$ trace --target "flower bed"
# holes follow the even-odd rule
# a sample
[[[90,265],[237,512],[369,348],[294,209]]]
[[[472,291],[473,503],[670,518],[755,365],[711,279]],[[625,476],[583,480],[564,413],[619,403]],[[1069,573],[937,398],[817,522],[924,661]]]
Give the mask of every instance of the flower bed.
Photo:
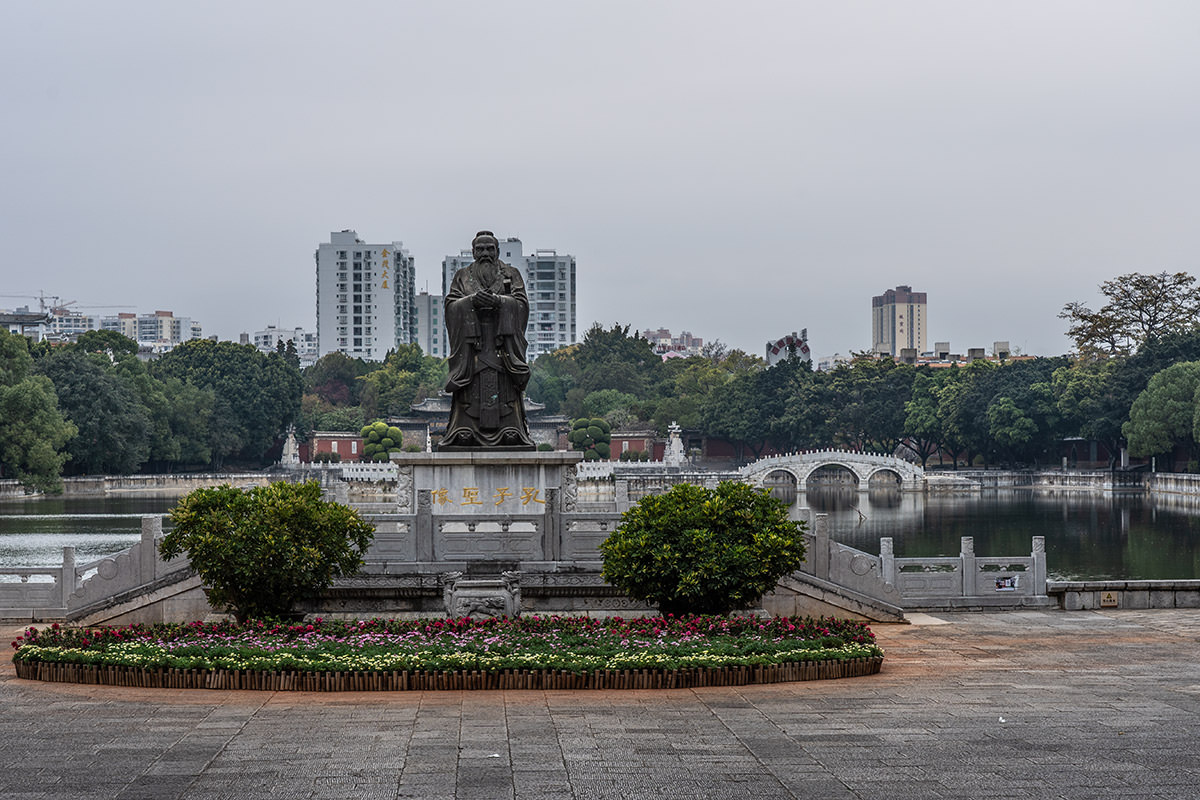
[[[573,617],[524,617],[515,619],[320,621],[310,624],[252,622],[242,627],[231,622],[101,628],[29,628],[14,645],[17,675],[22,678],[165,688],[229,688],[309,691],[506,688],[659,688],[756,683],[857,676],[879,672],[883,655],[865,623],[835,619],[693,617],[680,619],[658,617],[598,620]]]

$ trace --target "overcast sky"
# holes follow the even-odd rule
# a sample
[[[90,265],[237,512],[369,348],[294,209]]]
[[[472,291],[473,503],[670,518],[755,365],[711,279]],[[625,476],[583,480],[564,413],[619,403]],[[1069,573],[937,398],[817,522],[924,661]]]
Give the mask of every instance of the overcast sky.
[[[929,343],[949,339],[956,352],[1006,339],[1026,353],[1061,354],[1069,347],[1058,312],[1069,301],[1099,302],[1098,283],[1127,272],[1196,271],[1200,240],[1200,4],[1192,0],[985,2],[512,2],[88,2],[4,3],[5,45],[0,50],[0,230],[3,234],[0,308],[34,302],[11,295],[54,294],[88,312],[173,310],[225,339],[273,325],[315,328],[314,250],[333,231],[351,227],[370,243],[402,241],[417,260],[418,288],[440,293],[440,259],[462,250],[481,227],[577,257],[579,336],[593,321],[686,331],[761,355],[766,341],[805,327],[817,356],[871,347],[870,297],[903,283],[928,293]]]

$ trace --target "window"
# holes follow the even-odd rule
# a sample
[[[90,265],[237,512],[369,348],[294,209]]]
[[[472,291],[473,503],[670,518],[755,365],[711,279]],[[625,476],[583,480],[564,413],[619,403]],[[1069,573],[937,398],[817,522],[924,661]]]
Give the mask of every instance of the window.
[[[355,441],[351,441],[351,454],[357,454],[358,450],[358,443],[356,439]]]

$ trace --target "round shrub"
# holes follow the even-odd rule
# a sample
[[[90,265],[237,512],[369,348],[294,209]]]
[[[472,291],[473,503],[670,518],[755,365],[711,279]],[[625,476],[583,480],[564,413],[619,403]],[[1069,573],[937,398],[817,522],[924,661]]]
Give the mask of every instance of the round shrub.
[[[391,439],[395,442],[399,442],[402,441],[403,435],[402,431],[397,427],[391,426],[387,428],[386,437]]]
[[[776,585],[780,577],[799,569],[805,557],[804,524],[788,519],[788,507],[765,491],[737,482],[724,482],[713,490],[689,484],[676,485],[667,494],[647,496],[623,515],[621,525],[600,546],[603,559],[602,578],[636,600],[652,603],[664,614],[722,614],[751,605]]]
[[[554,451],[554,447],[548,443],[542,442],[537,445],[537,451],[546,452]]]
[[[170,513],[174,526],[158,546],[164,560],[185,554],[203,582],[213,607],[233,613],[240,624],[249,618],[280,617],[290,612],[295,603],[329,586],[336,577],[356,573],[375,532],[353,509],[322,499],[320,486],[314,481],[302,484],[275,483],[243,492],[227,485],[215,488],[198,489],[185,496]]]
[[[388,437],[384,437],[379,441],[380,446],[385,450],[389,450],[393,449],[396,445],[395,441]]]
[[[611,453],[610,444],[603,442],[596,442],[593,446],[595,451],[601,459],[609,459]]]

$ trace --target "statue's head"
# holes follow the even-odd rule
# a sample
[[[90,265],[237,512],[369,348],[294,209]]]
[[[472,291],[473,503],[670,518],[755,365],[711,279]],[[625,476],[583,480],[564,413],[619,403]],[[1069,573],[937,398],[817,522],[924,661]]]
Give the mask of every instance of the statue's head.
[[[498,238],[490,231],[479,231],[473,240],[472,245],[472,249],[473,255],[476,261],[482,261],[493,262],[498,259]]]

